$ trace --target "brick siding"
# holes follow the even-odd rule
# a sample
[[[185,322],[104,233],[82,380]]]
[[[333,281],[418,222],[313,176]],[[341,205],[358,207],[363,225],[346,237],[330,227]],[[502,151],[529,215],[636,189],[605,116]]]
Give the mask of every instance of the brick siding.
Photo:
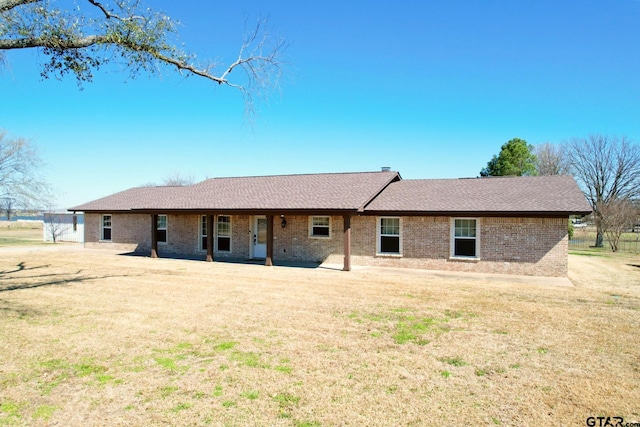
[[[371,265],[459,271],[566,277],[568,266],[567,218],[524,218],[490,217],[478,218],[479,230],[479,259],[451,258],[451,218],[442,216],[414,216],[401,218],[401,255],[377,255],[378,229],[378,218],[371,216],[352,217],[351,239],[352,265]],[[274,236],[273,257],[275,261],[302,261],[343,263],[343,220],[341,216],[331,216],[329,237],[310,237],[310,215],[286,215],[286,228],[281,228],[281,217],[274,217]],[[100,242],[101,214],[85,214],[85,248],[98,247],[145,253],[151,252],[151,216],[147,214],[112,214],[112,242]],[[159,255],[179,254],[204,258],[206,253],[200,246],[200,215],[168,215],[168,243],[158,245]],[[250,257],[253,238],[253,215],[233,215],[231,219],[231,252],[214,251],[214,259],[246,259]]]

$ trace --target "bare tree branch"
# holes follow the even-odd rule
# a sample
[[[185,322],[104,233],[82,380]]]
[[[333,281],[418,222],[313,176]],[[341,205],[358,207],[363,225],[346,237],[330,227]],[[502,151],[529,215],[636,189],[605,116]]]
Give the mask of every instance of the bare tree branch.
[[[221,70],[216,71],[215,64],[198,64],[194,55],[182,51],[169,37],[175,34],[177,22],[168,16],[144,7],[139,0],[121,0],[111,5],[94,0],[87,0],[90,9],[100,10],[99,17],[92,16],[78,4],[77,9],[69,10],[57,6],[58,0],[0,0],[0,52],[21,49],[39,49],[50,62],[43,64],[42,76],[47,79],[51,74],[61,79],[68,73],[74,73],[79,84],[93,79],[93,71],[113,60],[124,60],[133,77],[142,72],[156,73],[158,63],[174,67],[178,72],[203,78],[239,90],[245,99],[245,106],[248,111],[253,111],[253,100],[278,87],[282,72],[282,58],[287,45],[283,39],[273,37],[269,32],[265,20],[258,21],[254,29],[248,33],[235,60]],[[237,74],[231,80],[231,74],[238,67],[245,72]]]
[[[42,0],[0,0],[0,13],[3,13],[12,9],[18,6],[30,3],[35,3],[40,1]]]
[[[0,130],[0,199],[10,199],[14,208],[19,206],[24,208],[41,204],[48,197],[49,187],[39,173],[42,163],[34,146],[28,140],[7,138],[5,131]]]
[[[564,145],[555,145],[548,142],[534,147],[534,153],[537,158],[537,167],[538,175],[566,175],[570,174],[570,160],[566,149]]]
[[[589,135],[589,138],[577,138],[570,141],[568,146],[571,151],[571,169],[592,207],[597,230],[596,246],[601,247],[603,243],[603,223],[606,213],[605,207],[613,200],[630,199],[637,199],[640,195],[640,146],[634,144],[626,138],[611,137],[600,135]]]

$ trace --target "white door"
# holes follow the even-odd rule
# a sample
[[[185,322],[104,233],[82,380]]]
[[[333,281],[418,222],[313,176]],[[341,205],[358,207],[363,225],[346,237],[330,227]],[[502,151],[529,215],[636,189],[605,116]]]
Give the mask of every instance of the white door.
[[[267,221],[266,217],[262,216],[257,216],[254,218],[253,237],[253,258],[260,259],[266,259],[267,228]]]

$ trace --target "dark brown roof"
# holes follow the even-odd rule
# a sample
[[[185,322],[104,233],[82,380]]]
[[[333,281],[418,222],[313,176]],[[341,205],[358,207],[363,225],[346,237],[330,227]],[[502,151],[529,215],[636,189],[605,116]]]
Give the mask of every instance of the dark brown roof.
[[[254,211],[357,211],[373,214],[508,214],[550,214],[554,215],[587,214],[592,210],[573,178],[568,176],[515,177],[419,180],[402,180],[397,172],[384,171],[376,172],[264,176],[258,177],[214,178],[190,186],[178,187],[144,187],[134,188],[68,209],[73,211],[98,212],[133,211]]]
[[[81,205],[71,208],[76,211],[103,211],[154,210],[158,211],[187,210],[225,210],[229,211],[286,210],[360,210],[391,182],[401,178],[397,172],[389,171],[374,172],[267,176],[253,177],[219,178],[210,179],[190,186],[178,187],[146,187],[134,188]]]
[[[365,212],[380,213],[402,212],[409,213],[485,213],[520,214],[524,213],[535,214],[588,214],[591,209],[584,196],[571,176],[541,176],[537,177],[502,177],[455,179],[415,180],[404,180],[392,183],[375,199],[365,208]]]

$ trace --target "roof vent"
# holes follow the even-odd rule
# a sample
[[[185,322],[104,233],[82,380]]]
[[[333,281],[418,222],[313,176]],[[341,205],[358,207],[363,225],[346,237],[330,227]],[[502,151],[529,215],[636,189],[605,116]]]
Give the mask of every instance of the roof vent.
[[[381,171],[390,171],[391,168],[387,166],[383,166],[385,167],[381,167]]]

